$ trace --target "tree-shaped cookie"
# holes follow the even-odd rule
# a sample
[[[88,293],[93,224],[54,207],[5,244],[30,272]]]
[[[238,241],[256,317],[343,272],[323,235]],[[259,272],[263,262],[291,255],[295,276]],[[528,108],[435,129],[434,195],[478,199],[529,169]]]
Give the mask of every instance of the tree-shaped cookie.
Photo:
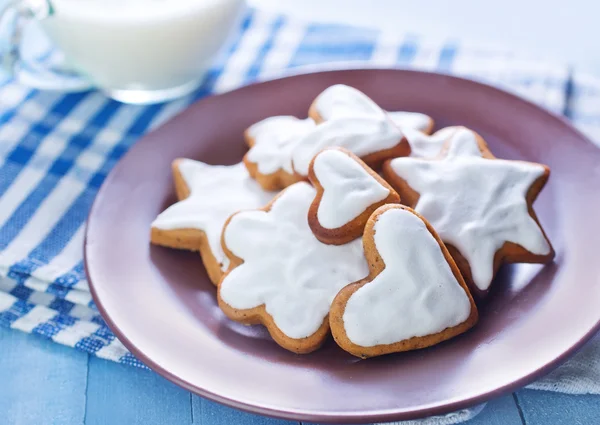
[[[275,196],[274,192],[264,191],[250,176],[242,163],[231,166],[216,166],[188,159],[178,159],[173,162],[173,171],[176,193],[179,201],[168,208],[153,221],[151,229],[151,240],[153,244],[174,248],[199,251],[210,279],[215,285],[221,279],[222,271],[228,268],[228,260],[221,249],[220,238],[224,223],[231,214],[244,209],[254,209],[264,206]]]
[[[291,116],[274,116],[261,121],[253,125],[246,130],[244,136],[250,149],[244,157],[244,162],[251,176],[266,190],[273,190],[282,189],[302,179],[293,172],[291,153],[299,138],[311,131],[316,125],[312,118],[301,119]]]
[[[323,91],[312,104],[309,110],[309,116],[319,123],[333,119],[339,116],[350,115],[358,113],[372,114],[373,113],[379,114],[382,110],[375,102],[363,93],[356,89],[350,86],[342,84],[336,84]],[[433,129],[434,123],[433,119],[429,116],[422,113],[402,111],[397,111],[393,112],[387,112],[388,117],[401,129],[410,129],[421,132],[425,134],[430,134]]]
[[[337,146],[345,148],[359,157],[371,167],[377,167],[386,159],[409,154],[410,148],[401,130],[384,110],[363,93],[351,87],[344,85],[334,85],[322,92],[314,101],[309,110],[309,116],[319,123],[315,129],[301,138],[292,153],[292,163],[295,172],[304,176],[308,175],[308,169],[311,161],[318,152],[327,147]]]
[[[353,355],[364,358],[427,347],[461,334],[473,326],[478,321],[478,312],[465,283],[452,258],[433,228],[423,218],[408,207],[397,205],[385,205],[376,210],[368,221],[363,238],[364,247],[370,270],[369,276],[342,289],[333,301],[330,314],[331,331],[339,346]]]
[[[532,205],[548,179],[550,171],[548,167],[535,163],[497,159],[492,155],[483,139],[473,131],[470,137],[455,137],[448,140],[439,156],[433,159],[411,158],[397,158],[384,163],[384,176],[400,194],[403,203],[412,207],[429,221],[447,246],[474,294],[484,296],[489,290],[493,277],[502,263],[518,262],[547,263],[553,259],[554,251],[539,223]]]
[[[307,180],[308,166],[314,155],[324,148],[331,146],[341,146],[366,159],[369,164],[378,165],[384,159],[410,153],[401,129],[413,129],[417,131],[430,132],[433,127],[433,120],[426,115],[412,112],[395,112],[387,113],[360,91],[345,85],[335,85],[322,92],[311,105],[309,119],[300,119],[289,116],[270,117],[253,125],[246,130],[245,137],[250,149],[244,158],[244,162],[252,176],[267,190],[281,189],[299,181]]]
[[[317,349],[324,341],[329,333],[328,315],[331,302],[339,290],[348,284],[364,277],[369,273],[360,238],[345,245],[325,245],[316,238],[308,226],[307,217],[309,207],[315,196],[316,190],[307,182],[299,182],[289,187],[278,195],[267,207],[258,210],[238,212],[229,219],[223,230],[222,243],[225,252],[230,261],[230,267],[218,286],[218,303],[225,314],[232,319],[247,324],[263,324],[277,343],[288,350],[298,353],[306,353]]]
[[[362,236],[365,224],[370,216],[379,206],[389,203],[400,203],[400,197],[390,185],[356,156],[343,148],[334,147],[325,149],[316,155],[310,165],[309,178],[316,190],[316,196],[308,212],[308,222],[315,236],[321,241],[328,244],[343,244]]]

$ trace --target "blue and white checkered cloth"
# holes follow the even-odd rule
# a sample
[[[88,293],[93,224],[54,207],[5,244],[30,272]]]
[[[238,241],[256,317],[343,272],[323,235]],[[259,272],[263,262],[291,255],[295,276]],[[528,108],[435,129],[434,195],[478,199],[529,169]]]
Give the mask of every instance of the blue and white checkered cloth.
[[[92,301],[83,269],[82,252],[85,221],[96,192],[115,163],[141,136],[199,98],[232,89],[251,82],[301,70],[343,67],[399,67],[438,71],[465,76],[495,85],[527,98],[552,111],[565,114],[581,129],[596,140],[600,140],[600,80],[572,72],[566,64],[558,64],[530,56],[516,56],[507,50],[423,38],[413,34],[386,34],[373,30],[337,25],[308,23],[265,12],[250,11],[230,49],[223,53],[196,92],[180,100],[151,106],[125,105],[109,99],[97,91],[70,93],[32,90],[10,80],[0,83],[0,325],[39,335],[107,359],[144,367],[121,344],[104,323]],[[572,373],[535,384],[541,388],[573,392],[600,392],[600,343],[594,340],[595,387],[581,386]],[[556,384],[560,378],[569,385]]]

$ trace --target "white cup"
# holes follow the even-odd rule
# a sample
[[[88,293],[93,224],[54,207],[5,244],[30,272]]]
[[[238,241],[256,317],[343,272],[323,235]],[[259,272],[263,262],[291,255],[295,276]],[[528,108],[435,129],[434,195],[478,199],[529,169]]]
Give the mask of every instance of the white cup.
[[[197,88],[216,55],[228,42],[246,8],[245,0],[14,0],[6,4],[1,14],[2,29],[8,33],[2,53],[2,61],[5,69],[14,75],[35,70],[47,77],[43,88],[64,88],[66,80],[74,87],[93,85],[115,99],[128,103],[144,104],[161,102],[182,96]],[[23,30],[35,22],[60,51],[66,62],[58,64],[46,62],[43,70],[41,65],[27,59],[21,50]],[[60,83],[53,87],[55,80]]]

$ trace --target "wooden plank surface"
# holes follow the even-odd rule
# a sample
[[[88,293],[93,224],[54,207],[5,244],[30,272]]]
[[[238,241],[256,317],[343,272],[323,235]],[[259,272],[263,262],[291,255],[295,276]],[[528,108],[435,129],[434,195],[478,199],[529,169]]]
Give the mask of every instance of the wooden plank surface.
[[[570,395],[544,391],[532,390],[522,390],[516,393],[516,397],[527,425],[596,425],[600,424],[600,396],[596,395]]]
[[[85,411],[88,355],[55,343],[17,331],[0,327],[0,425],[62,424],[79,425],[84,423]]]
[[[194,423],[204,425],[232,425],[236,424],[245,425],[298,425],[299,422],[280,420],[252,414],[236,410],[205,399],[193,395],[192,400]]]
[[[223,425],[297,425],[297,422],[282,421],[241,412],[195,396],[169,382],[152,372],[99,359],[85,354],[43,339],[16,331],[0,328],[0,425],[52,424],[57,425],[99,425],[110,424],[177,425],[184,424]],[[469,425],[600,425],[600,395],[575,396],[540,391],[522,390],[514,398],[510,395],[491,401],[477,417],[465,424]]]
[[[124,424],[129,425],[179,424],[183,425],[192,423],[191,397],[190,393],[176,386],[153,372],[111,362],[90,356],[88,376],[88,384],[86,414],[86,425]]]

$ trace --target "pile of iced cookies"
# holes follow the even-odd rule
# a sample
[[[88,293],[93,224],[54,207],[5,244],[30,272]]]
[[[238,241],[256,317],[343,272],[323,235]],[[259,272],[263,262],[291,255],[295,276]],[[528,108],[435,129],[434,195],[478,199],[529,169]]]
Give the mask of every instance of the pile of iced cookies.
[[[431,134],[434,124],[430,116],[409,112],[386,112],[362,92],[343,84],[326,88],[311,104],[306,119],[278,115],[253,124],[244,134],[249,150],[241,163],[232,166],[210,165],[189,159],[176,159],[173,164],[174,183],[179,201],[160,214],[152,224],[151,240],[154,244],[180,249],[199,251],[211,280],[217,287],[218,304],[230,319],[246,324],[263,324],[279,346],[299,354],[318,349],[331,333],[341,348],[358,357],[369,357],[431,346],[465,332],[476,324],[479,315],[474,301],[485,297],[501,264],[515,262],[549,263],[555,254],[531,206],[549,177],[549,168],[540,164],[495,158],[480,135],[465,127],[448,127]]]

